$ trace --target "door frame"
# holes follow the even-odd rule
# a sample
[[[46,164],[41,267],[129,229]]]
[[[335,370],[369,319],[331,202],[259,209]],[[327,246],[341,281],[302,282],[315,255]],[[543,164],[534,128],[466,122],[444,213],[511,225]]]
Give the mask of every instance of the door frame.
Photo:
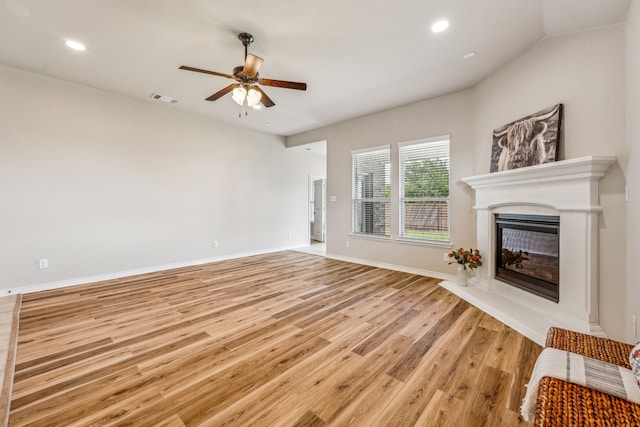
[[[323,180],[323,191],[322,228],[322,232],[323,242],[326,241],[326,178],[325,176],[309,174],[308,179],[308,240],[310,245],[311,243],[313,234],[312,225],[315,221],[314,220],[314,185],[315,181],[319,180]]]

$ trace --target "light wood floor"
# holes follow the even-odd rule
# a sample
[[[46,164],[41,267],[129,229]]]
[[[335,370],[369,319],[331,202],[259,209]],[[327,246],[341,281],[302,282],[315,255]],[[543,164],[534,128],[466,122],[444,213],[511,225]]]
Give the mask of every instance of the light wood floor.
[[[134,426],[344,426],[503,426],[526,425],[517,417],[525,385],[541,347],[438,286],[436,279],[337,261],[295,252],[282,252],[57,290],[23,295],[16,369],[9,424],[47,426],[129,425]]]

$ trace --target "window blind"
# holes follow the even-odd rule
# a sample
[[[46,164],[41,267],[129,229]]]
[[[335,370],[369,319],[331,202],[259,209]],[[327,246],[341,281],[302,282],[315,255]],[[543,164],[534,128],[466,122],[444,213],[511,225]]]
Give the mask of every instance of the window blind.
[[[442,137],[399,144],[400,194],[400,236],[409,238],[440,241],[449,241],[449,137]]]
[[[352,152],[352,159],[353,170],[352,191],[353,196],[352,213],[353,233],[380,236],[390,236],[390,221],[389,217],[390,201],[390,147],[362,152]]]

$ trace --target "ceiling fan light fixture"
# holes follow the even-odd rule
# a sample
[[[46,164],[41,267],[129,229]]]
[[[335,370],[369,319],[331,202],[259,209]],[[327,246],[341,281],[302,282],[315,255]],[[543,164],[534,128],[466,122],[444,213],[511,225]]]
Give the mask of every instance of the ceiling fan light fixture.
[[[253,87],[250,87],[247,94],[247,104],[249,107],[253,107],[257,105],[260,101],[262,97],[262,95],[260,91]]]
[[[241,86],[240,86],[233,89],[232,94],[232,99],[238,104],[242,106],[246,97],[247,97],[247,92],[245,88]]]

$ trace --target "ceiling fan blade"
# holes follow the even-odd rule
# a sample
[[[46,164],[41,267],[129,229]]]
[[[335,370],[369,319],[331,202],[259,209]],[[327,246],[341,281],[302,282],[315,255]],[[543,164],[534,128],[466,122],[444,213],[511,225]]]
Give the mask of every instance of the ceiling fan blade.
[[[258,83],[262,84],[262,85],[275,87],[286,88],[290,89],[303,90],[303,91],[307,89],[306,83],[293,82],[287,81],[269,79],[265,79],[261,78],[262,79],[258,79]]]
[[[247,54],[243,71],[244,74],[249,77],[253,77],[257,74],[260,67],[263,61],[263,59],[259,57],[252,54]]]
[[[262,95],[261,100],[260,102],[267,108],[274,106],[275,104],[266,94],[262,89],[257,86],[253,86],[255,89],[259,91]]]
[[[207,74],[224,77],[229,78],[233,78],[233,76],[228,74],[202,69],[186,66],[183,65],[179,67],[179,69],[184,70],[202,73]]]
[[[232,84],[228,86],[215,93],[207,98],[205,99],[208,101],[214,101],[220,98],[230,92],[235,88],[239,86],[238,84]]]

